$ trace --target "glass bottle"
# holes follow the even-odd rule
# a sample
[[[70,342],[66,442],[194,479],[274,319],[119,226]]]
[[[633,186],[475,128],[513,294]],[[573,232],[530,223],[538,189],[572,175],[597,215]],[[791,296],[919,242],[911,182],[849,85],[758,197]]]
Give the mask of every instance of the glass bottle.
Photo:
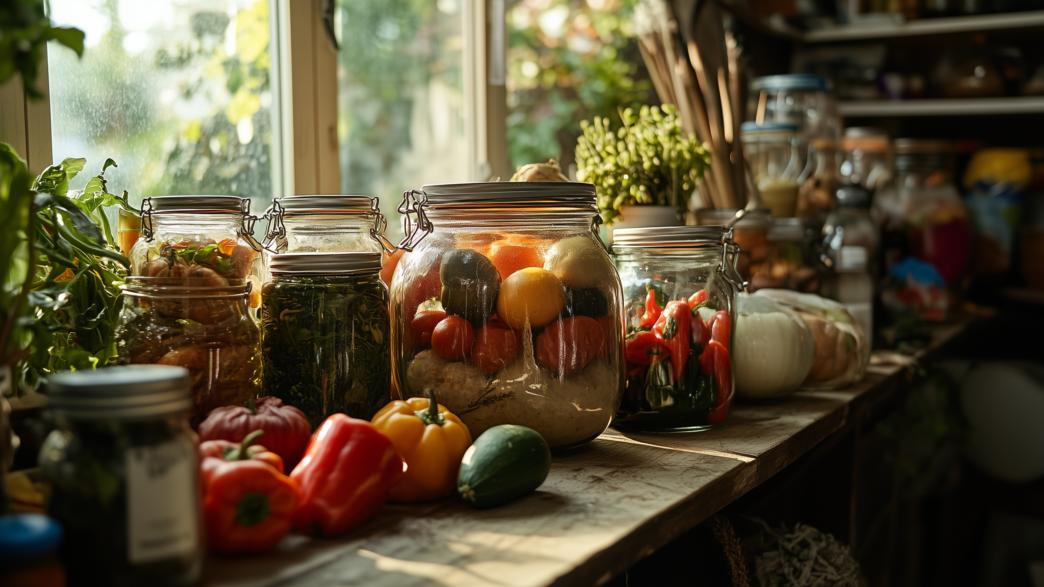
[[[877,264],[879,245],[879,235],[877,225],[871,216],[872,194],[861,185],[847,185],[838,188],[836,198],[839,206],[828,215],[823,227],[824,244],[828,262],[835,267],[841,247],[856,246],[864,248],[867,252],[868,269],[872,278],[877,279],[879,275]]]

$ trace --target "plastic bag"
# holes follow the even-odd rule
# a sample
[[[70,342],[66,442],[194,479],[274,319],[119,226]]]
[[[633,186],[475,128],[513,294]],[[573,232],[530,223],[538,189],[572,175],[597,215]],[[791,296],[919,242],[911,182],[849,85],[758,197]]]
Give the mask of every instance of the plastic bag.
[[[862,327],[842,304],[816,295],[781,289],[761,289],[753,295],[767,297],[794,310],[804,320],[811,330],[815,344],[815,354],[811,369],[800,389],[820,390],[841,389],[861,380],[868,366],[871,349]]]

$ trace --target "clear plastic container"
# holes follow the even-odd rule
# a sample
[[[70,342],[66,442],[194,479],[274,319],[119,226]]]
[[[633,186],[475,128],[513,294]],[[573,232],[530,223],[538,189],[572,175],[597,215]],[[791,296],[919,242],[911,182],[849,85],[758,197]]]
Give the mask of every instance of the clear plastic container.
[[[799,154],[797,142],[797,128],[795,124],[779,123],[760,124],[748,122],[742,124],[741,131],[744,156],[753,176],[754,182],[759,192],[761,204],[770,209],[773,216],[778,218],[795,216],[799,187],[799,180],[804,164]]]
[[[394,250],[394,245],[383,236],[388,223],[380,210],[378,198],[356,195],[301,195],[275,199],[265,216],[269,220],[264,243],[281,253],[374,251],[378,252]]]
[[[735,297],[743,285],[734,265],[736,248],[729,233],[720,226],[660,227],[616,230],[613,248],[624,290],[626,339],[627,389],[614,425],[619,428],[660,431],[689,432],[710,429],[724,421],[732,401],[735,375],[732,362],[732,337]]]
[[[61,524],[64,535],[59,551],[70,585],[113,585],[188,586],[198,584],[204,562],[198,452],[198,438],[189,425],[189,377],[184,369],[171,367],[133,366],[63,373],[53,376],[48,383],[49,410],[57,427],[46,439],[40,453],[40,467],[48,495],[47,514]]]
[[[747,118],[759,124],[782,123],[795,125],[802,140],[824,139],[835,144],[840,143],[842,126],[834,94],[829,88],[826,78],[810,74],[787,74],[759,77],[752,81],[749,94]]]
[[[315,430],[332,413],[344,413],[354,418],[370,419],[390,401],[390,325],[388,309],[388,290],[378,276],[381,266],[380,252],[371,251],[340,253],[290,253],[273,255],[270,261],[272,279],[263,286],[261,314],[263,381],[263,395],[274,395],[302,410]]]
[[[577,183],[498,182],[424,186],[423,192],[408,192],[400,209],[408,217],[405,250],[392,278],[392,363],[394,384],[403,397],[423,396],[426,389],[433,388],[440,402],[461,418],[475,437],[498,424],[520,424],[537,430],[554,449],[586,443],[606,429],[620,405],[624,382],[621,286],[617,272],[598,234],[594,185]]]

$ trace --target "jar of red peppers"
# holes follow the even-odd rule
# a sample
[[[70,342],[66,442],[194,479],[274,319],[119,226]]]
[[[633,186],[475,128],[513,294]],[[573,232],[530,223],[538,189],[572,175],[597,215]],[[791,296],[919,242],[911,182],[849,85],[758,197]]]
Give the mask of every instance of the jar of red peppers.
[[[408,192],[400,209],[409,219],[401,257],[391,283],[391,329],[393,382],[403,397],[419,397],[433,389],[440,403],[461,418],[474,437],[498,424],[517,424],[536,429],[553,449],[574,446],[595,438],[608,427],[619,406],[624,381],[620,283],[614,266],[595,229],[598,216],[594,185],[578,183],[521,182],[426,185],[422,192]]]
[[[720,226],[629,228],[614,232],[614,251],[624,291],[626,336],[625,343],[627,382],[623,401],[614,424],[618,428],[660,431],[688,432],[705,430],[721,423],[728,413],[734,390],[734,373],[731,359],[735,296],[743,287],[735,266],[737,247],[732,241],[730,232]]]

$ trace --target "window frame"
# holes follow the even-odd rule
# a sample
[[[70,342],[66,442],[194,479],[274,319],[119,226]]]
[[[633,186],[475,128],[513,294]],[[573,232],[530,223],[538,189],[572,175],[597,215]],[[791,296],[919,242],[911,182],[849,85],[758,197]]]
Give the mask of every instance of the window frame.
[[[337,130],[337,54],[326,34],[320,15],[321,2],[330,0],[270,0],[270,51],[273,55],[273,76],[277,90],[273,94],[273,162],[273,196],[320,194],[338,194],[342,191]],[[506,180],[512,173],[507,155],[505,64],[505,0],[462,0],[465,71],[466,134],[468,138],[469,176],[473,181]],[[53,163],[49,86],[46,45],[38,82],[46,97],[37,102],[27,101],[19,75],[0,87],[0,140],[9,144],[26,160],[31,173],[37,174]],[[367,194],[395,199],[396,194]]]

